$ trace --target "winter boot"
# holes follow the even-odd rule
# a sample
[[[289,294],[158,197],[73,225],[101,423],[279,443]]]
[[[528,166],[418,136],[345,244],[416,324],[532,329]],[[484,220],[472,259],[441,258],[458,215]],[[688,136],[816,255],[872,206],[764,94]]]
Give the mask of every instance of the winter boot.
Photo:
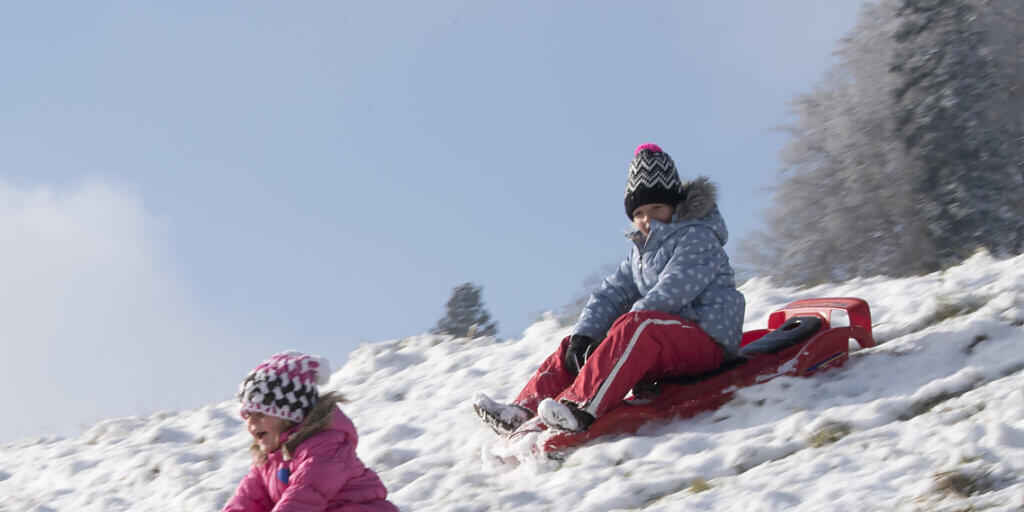
[[[473,396],[472,405],[477,415],[499,435],[507,435],[513,432],[526,421],[534,416],[534,412],[515,404],[505,404],[496,402],[483,393],[477,393]]]
[[[596,418],[589,413],[580,409],[576,404],[568,401],[564,401],[560,402],[550,398],[542,400],[538,407],[538,414],[542,422],[550,428],[577,432],[581,432],[587,430]]]

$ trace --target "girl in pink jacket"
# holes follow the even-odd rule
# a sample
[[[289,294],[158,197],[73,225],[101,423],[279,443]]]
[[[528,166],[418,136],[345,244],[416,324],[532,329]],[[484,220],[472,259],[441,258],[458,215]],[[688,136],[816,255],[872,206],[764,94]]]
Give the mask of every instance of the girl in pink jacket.
[[[398,512],[397,508],[386,500],[387,490],[375,472],[365,467],[356,454],[357,434],[352,423],[337,405],[345,400],[339,393],[330,392],[320,395],[316,384],[326,384],[331,369],[325,359],[292,351],[275,355],[258,366],[243,380],[239,392],[241,414],[254,441],[250,449],[253,455],[253,465],[221,512]]]

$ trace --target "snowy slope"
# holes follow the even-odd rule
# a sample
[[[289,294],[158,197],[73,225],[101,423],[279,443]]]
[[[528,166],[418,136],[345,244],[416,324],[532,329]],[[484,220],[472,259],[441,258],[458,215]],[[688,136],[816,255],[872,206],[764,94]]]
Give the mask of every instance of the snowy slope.
[[[451,340],[429,335],[362,346],[328,385],[352,399],[345,409],[361,431],[360,457],[380,474],[402,510],[659,510],[1022,510],[1024,498],[1024,257],[999,261],[981,254],[947,272],[898,280],[876,278],[801,290],[775,288],[760,279],[747,283],[747,330],[763,326],[769,312],[791,300],[819,296],[859,296],[871,304],[879,347],[854,353],[845,367],[805,379],[786,377],[743,390],[723,408],[686,420],[650,425],[637,435],[606,438],[571,452],[562,464],[538,462],[514,467],[492,465],[484,455],[494,436],[472,416],[467,400],[482,389],[500,399],[510,399],[567,330],[549,319],[533,325],[519,341]],[[31,438],[0,447],[0,511],[218,511],[248,467],[247,436],[231,402],[192,411],[104,421],[75,439]]]

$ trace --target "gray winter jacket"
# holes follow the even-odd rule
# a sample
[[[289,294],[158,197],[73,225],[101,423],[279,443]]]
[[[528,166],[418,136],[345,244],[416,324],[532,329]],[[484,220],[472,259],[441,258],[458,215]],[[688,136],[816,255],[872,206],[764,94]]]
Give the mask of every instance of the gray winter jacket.
[[[727,241],[728,233],[715,201],[716,189],[705,176],[684,185],[687,199],[679,205],[670,223],[650,221],[650,233],[647,239],[637,230],[626,235],[636,244],[616,271],[591,296],[574,328],[573,333],[601,340],[618,317],[630,311],[654,310],[675,315],[694,322],[720,344],[727,360],[736,357],[741,339],[745,305],[745,298],[735,287],[734,274],[723,246]]]

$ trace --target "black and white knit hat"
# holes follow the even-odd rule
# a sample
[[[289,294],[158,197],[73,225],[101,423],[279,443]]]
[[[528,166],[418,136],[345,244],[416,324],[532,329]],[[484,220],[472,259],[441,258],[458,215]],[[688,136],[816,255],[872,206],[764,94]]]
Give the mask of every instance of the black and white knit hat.
[[[628,181],[625,192],[625,208],[627,216],[632,219],[635,208],[648,204],[661,203],[675,206],[685,199],[682,184],[672,158],[658,146],[652,143],[645,143],[637,147],[634,157],[629,167]]]
[[[319,395],[317,385],[326,384],[331,373],[329,362],[320,356],[313,356],[294,351],[277,354],[264,361],[248,374],[239,387],[240,412],[244,417],[247,412],[258,412],[296,422],[301,422],[317,402]]]

